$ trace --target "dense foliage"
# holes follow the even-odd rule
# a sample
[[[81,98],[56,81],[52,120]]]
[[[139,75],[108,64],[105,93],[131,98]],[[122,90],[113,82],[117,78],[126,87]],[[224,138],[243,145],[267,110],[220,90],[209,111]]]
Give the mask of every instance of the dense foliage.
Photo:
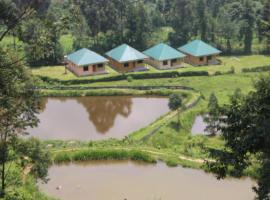
[[[36,12],[23,6],[19,10],[17,1],[5,0],[1,0],[1,15],[6,16],[10,19],[8,23],[0,20],[0,38],[9,35],[19,39],[24,42],[23,48],[29,64],[32,65],[48,65],[60,63],[63,59],[64,54],[69,53],[74,50],[84,47],[92,49],[98,52],[103,53],[120,44],[127,43],[140,50],[144,50],[149,47],[159,42],[165,42],[170,43],[173,47],[178,47],[193,39],[198,38],[210,43],[219,48],[226,54],[270,53],[270,3],[266,0],[161,0],[104,0],[100,1],[90,0],[63,0],[65,1],[52,0],[43,1],[42,6],[39,6]],[[14,25],[23,19],[24,21],[17,29],[13,29]],[[69,37],[69,40],[63,40],[61,45],[61,37]],[[7,10],[14,10],[14,12],[7,13]],[[65,49],[68,44],[72,48]],[[14,18],[11,13],[16,13]],[[32,1],[36,3],[40,1]]]
[[[255,85],[255,91],[251,92],[246,96],[242,95],[240,90],[236,90],[234,95],[231,97],[230,104],[220,108],[220,116],[224,116],[219,121],[218,130],[220,130],[225,140],[225,148],[221,151],[212,151],[211,156],[216,159],[216,163],[209,163],[210,168],[219,175],[220,178],[224,178],[228,174],[232,174],[239,177],[239,176],[243,175],[245,169],[246,169],[252,165],[254,159],[258,159],[260,163],[257,173],[258,179],[258,187],[254,188],[260,200],[266,200],[270,199],[270,175],[269,171],[270,161],[270,123],[269,125],[270,117],[270,77],[262,77]]]

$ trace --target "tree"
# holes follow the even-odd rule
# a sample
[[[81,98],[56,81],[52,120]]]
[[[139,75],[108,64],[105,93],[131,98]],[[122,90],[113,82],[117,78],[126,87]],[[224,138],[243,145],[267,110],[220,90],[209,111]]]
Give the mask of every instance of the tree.
[[[239,33],[239,22],[236,20],[234,20],[234,11],[232,7],[233,6],[229,4],[221,8],[217,17],[218,25],[218,30],[215,34],[220,38],[224,38],[226,41],[226,52],[228,53],[232,53],[232,40],[236,38],[238,33]]]
[[[20,25],[20,23],[27,19],[29,17],[33,14],[35,10],[39,12],[40,13],[44,12],[49,7],[50,1],[48,0],[26,0],[22,1],[8,0],[1,0],[0,3],[0,28],[1,26],[0,33],[0,41],[12,30]]]
[[[172,94],[169,99],[169,103],[168,105],[170,109],[170,110],[175,111],[177,110],[178,118],[178,127],[180,127],[180,109],[182,105],[182,98],[180,94]]]
[[[1,177],[0,194],[2,197],[5,195],[6,185],[6,180],[8,173],[6,169],[6,165],[10,162],[12,149],[12,145],[15,139],[20,135],[24,134],[27,127],[31,127],[36,125],[38,121],[35,115],[37,111],[38,107],[37,94],[33,89],[34,85],[29,73],[21,62],[9,52],[0,49],[0,118],[0,168],[1,172],[0,173]]]
[[[170,22],[171,26],[174,30],[174,32],[169,34],[169,39],[172,45],[176,47],[183,45],[190,40],[192,36],[194,36],[196,31],[193,29],[197,29],[195,28],[194,11],[193,13],[194,5],[188,0],[174,0],[173,3]]]
[[[207,126],[205,130],[206,131],[212,135],[215,135],[218,131],[218,123],[220,118],[220,114],[219,109],[218,100],[213,92],[210,96],[208,106],[208,114],[204,117],[204,121],[207,123]]]
[[[140,50],[144,50],[145,49],[147,45],[147,41],[149,37],[151,28],[151,24],[149,18],[148,13],[143,3],[139,1],[138,5],[130,4],[128,9],[129,11],[127,17],[127,26],[126,24],[127,32],[125,37],[126,42],[138,49]]]
[[[202,40],[206,41],[208,40],[207,35],[207,26],[208,22],[207,21],[206,8],[206,4],[205,0],[199,0],[197,4],[197,9],[198,21],[198,25],[201,37]]]
[[[270,77],[263,77],[255,83],[255,91],[250,92],[247,96],[243,96],[239,90],[237,90],[230,100],[230,104],[223,106],[220,113],[223,116],[218,128],[221,131],[225,141],[225,145],[224,149],[220,151],[211,149],[211,156],[217,161],[213,163],[208,163],[208,165],[212,171],[218,174],[218,178],[224,178],[228,173],[239,177],[243,175],[245,169],[252,166],[255,157],[259,165],[257,172],[257,179],[258,187],[253,189],[257,194],[257,199],[262,200],[270,200],[270,167],[270,122]]]
[[[62,59],[63,55],[63,51],[61,46],[59,42],[60,36],[61,31],[63,27],[59,26],[60,22],[59,20],[55,18],[54,14],[49,12],[42,16],[36,16],[26,22],[23,29],[21,34],[20,39],[26,43],[25,48],[26,59],[31,66],[49,65],[58,64]]]
[[[260,31],[261,35],[267,39],[266,46],[266,50],[269,54],[270,50],[270,2],[268,1],[266,1],[262,11],[262,15],[260,19],[259,28],[260,26]]]

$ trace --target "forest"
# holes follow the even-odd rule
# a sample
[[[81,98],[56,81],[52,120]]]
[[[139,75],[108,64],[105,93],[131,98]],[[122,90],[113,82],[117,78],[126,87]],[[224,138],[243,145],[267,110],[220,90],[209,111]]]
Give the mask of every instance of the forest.
[[[100,53],[103,53],[123,43],[126,43],[142,51],[151,46],[161,42],[165,42],[176,48],[184,44],[193,39],[198,38],[213,45],[222,50],[224,55],[229,55],[268,54],[270,51],[270,32],[269,28],[270,14],[270,2],[267,0],[236,0],[103,0],[99,1],[91,0],[45,0],[42,4],[29,18],[23,13],[25,10],[19,8],[20,4],[9,4],[8,1],[2,5],[1,14],[16,18],[22,15],[25,19],[21,24],[11,31],[5,32],[5,27],[13,26],[10,24],[6,24],[5,21],[0,21],[0,35],[1,39],[7,34],[11,37],[6,37],[3,43],[9,45],[19,51],[24,55],[31,66],[52,65],[59,64],[62,60],[64,55],[83,47],[91,49]],[[14,17],[8,9],[19,10],[13,13]],[[10,8],[6,9],[5,6]]]

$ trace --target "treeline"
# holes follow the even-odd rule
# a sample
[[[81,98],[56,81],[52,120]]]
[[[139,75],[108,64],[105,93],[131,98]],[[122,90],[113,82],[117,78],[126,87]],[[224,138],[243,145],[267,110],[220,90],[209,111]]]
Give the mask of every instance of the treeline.
[[[63,59],[63,48],[60,44],[60,36],[67,34],[72,36],[73,44],[72,49],[76,50],[85,46],[98,52],[103,53],[120,44],[127,43],[140,50],[144,50],[157,42],[168,42],[174,47],[178,47],[195,38],[198,38],[215,45],[219,48],[226,54],[235,54],[270,53],[270,1],[266,0],[102,0],[98,1],[94,0],[46,0],[47,4],[33,16],[22,24],[13,34],[26,44],[24,48],[28,62],[32,65],[48,65],[58,63]],[[170,32],[164,32],[164,26],[168,28]],[[154,37],[161,38],[160,41]]]

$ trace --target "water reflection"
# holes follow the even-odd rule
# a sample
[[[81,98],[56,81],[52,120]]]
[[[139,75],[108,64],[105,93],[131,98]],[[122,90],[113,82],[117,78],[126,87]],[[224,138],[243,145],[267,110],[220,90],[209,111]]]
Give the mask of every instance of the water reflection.
[[[132,99],[129,97],[121,98],[123,97],[118,97],[110,98],[112,97],[103,98],[97,97],[96,97],[89,98],[80,98],[76,99],[78,103],[82,104],[89,114],[89,120],[94,123],[95,126],[97,131],[104,134],[114,125],[115,118],[119,115],[124,116],[122,117],[126,118],[131,114],[132,108]]]
[[[147,125],[170,110],[167,105],[168,101],[166,98],[154,98],[114,97],[81,97],[77,98],[49,98],[43,99],[40,108],[42,113],[38,115],[40,122],[38,127],[33,129],[29,129],[30,134],[43,139],[65,139],[90,140],[104,139],[112,137],[116,138],[120,138],[130,133]]]

